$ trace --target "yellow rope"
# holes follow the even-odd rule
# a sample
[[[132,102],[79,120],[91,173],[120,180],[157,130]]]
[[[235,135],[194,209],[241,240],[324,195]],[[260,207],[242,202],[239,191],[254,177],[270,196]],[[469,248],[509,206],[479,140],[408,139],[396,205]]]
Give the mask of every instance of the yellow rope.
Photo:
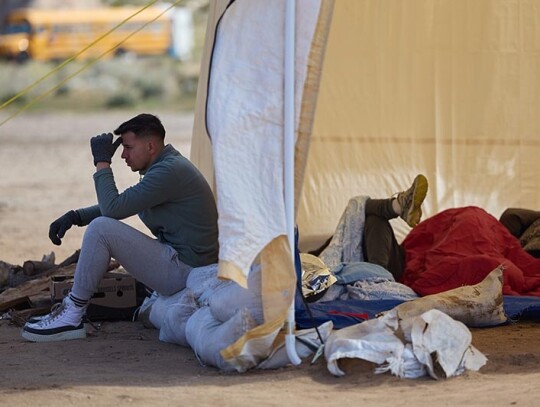
[[[177,0],[151,20],[144,24],[113,46],[88,63],[71,75],[68,76],[54,87],[38,96],[13,114],[9,116],[0,123],[0,127],[8,121],[17,116],[21,113],[58,89],[68,81],[86,69],[94,64],[104,56],[114,50],[138,32],[155,21],[168,11],[184,0]],[[89,44],[77,53],[73,55],[47,74],[18,93],[0,106],[0,111],[17,99],[25,94],[51,75],[58,71],[84,52],[101,40],[123,25],[132,18],[154,4],[157,0],[152,0],[142,8],[108,31]]]

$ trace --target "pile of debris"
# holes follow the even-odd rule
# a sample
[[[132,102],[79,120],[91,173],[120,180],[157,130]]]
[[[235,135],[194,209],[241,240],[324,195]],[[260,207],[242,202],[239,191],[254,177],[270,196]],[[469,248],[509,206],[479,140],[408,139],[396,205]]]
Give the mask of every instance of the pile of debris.
[[[29,260],[24,262],[22,266],[10,264],[0,260],[0,319],[6,319],[21,327],[31,316],[47,314],[53,303],[61,299],[53,297],[51,290],[51,282],[55,279],[72,280],[76,265],[79,258],[79,250],[78,250],[59,264],[55,264],[55,255],[53,251],[48,255],[44,255],[41,261]],[[119,265],[115,260],[110,262],[109,271],[114,270],[120,272]]]

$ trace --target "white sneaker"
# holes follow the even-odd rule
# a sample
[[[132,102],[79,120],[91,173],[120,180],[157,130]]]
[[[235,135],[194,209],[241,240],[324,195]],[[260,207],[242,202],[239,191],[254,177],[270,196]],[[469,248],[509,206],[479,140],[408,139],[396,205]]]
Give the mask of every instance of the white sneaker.
[[[82,321],[87,307],[77,307],[69,297],[68,295],[51,313],[46,315],[39,320],[33,323],[29,322],[24,325],[21,333],[22,337],[30,341],[37,342],[47,342],[68,340],[86,338],[86,330]]]

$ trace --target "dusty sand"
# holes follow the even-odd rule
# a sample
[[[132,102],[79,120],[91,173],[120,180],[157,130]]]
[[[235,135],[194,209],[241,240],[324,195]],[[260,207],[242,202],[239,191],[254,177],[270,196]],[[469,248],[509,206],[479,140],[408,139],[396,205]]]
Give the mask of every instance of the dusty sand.
[[[480,371],[445,380],[420,379],[414,380],[400,379],[389,374],[375,375],[368,363],[346,363],[346,377],[335,378],[328,371],[323,359],[312,365],[305,361],[301,366],[271,371],[253,371],[243,374],[226,374],[200,364],[190,349],[159,342],[157,331],[143,328],[138,322],[107,322],[86,339],[57,344],[38,344],[22,341],[18,328],[5,321],[0,321],[0,406],[124,406],[189,406],[193,405],[246,406],[256,405],[351,406],[535,406],[540,395],[540,326],[537,322],[523,321],[497,328],[473,329],[473,344],[488,357],[488,363]],[[94,203],[91,154],[88,141],[90,136],[109,130],[139,112],[115,112],[80,115],[23,115],[0,127],[0,259],[16,265],[30,259],[40,260],[42,255],[54,251],[59,262],[78,249],[83,230],[79,228],[71,229],[60,248],[51,244],[47,236],[49,223],[69,209]],[[168,139],[185,154],[189,156],[189,139],[192,123],[192,116],[157,111],[168,130]],[[112,164],[120,190],[136,182],[137,178],[119,158]],[[144,226],[135,219],[131,224],[144,230]]]

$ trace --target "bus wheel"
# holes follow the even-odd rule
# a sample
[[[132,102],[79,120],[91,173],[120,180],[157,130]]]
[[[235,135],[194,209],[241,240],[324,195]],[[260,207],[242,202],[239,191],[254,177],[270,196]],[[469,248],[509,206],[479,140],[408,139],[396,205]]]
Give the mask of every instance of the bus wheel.
[[[136,53],[132,51],[128,51],[128,50],[122,48],[118,48],[115,52],[115,57],[116,57],[131,61],[136,59],[137,57]]]
[[[126,54],[126,50],[123,48],[117,48],[114,53],[114,55],[118,57],[122,56]]]
[[[30,57],[27,51],[23,51],[18,54],[17,55],[15,59],[17,63],[23,63],[27,62],[30,58]]]

